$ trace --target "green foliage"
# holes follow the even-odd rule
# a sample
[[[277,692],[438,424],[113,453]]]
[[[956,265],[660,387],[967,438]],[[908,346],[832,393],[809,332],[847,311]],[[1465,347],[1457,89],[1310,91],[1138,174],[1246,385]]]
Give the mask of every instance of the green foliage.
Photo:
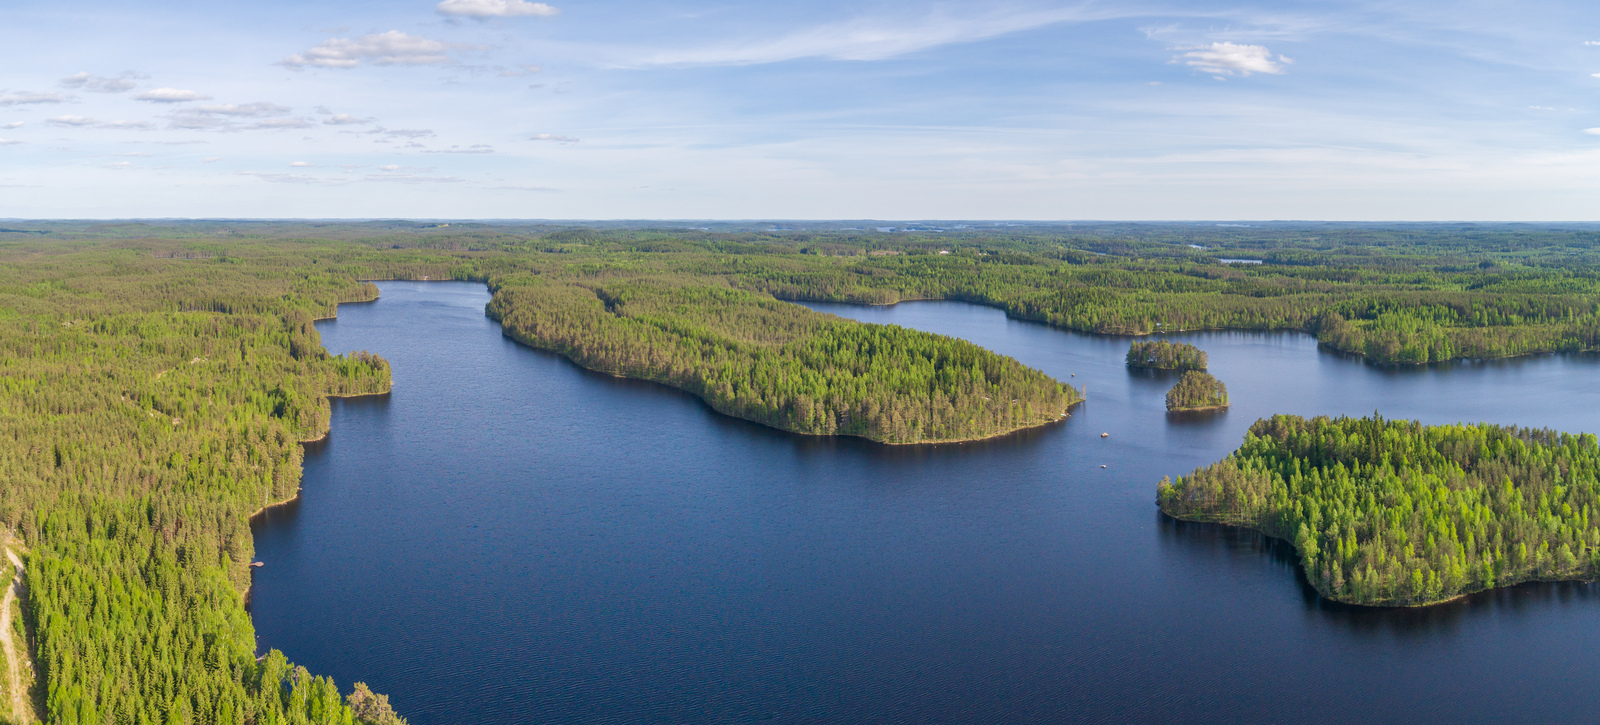
[[[319,436],[329,421],[325,396],[379,392],[389,387],[388,363],[374,355],[332,356],[323,350],[311,320],[331,314],[337,302],[372,298],[376,289],[345,276],[309,272],[304,259],[186,260],[116,249],[57,250],[42,259],[10,259],[0,267],[0,305],[20,313],[0,319],[0,496],[0,525],[21,532],[31,548],[27,570],[29,620],[35,623],[38,674],[44,686],[43,718],[50,723],[351,723],[349,712],[332,683],[288,666],[277,652],[257,663],[253,628],[241,604],[252,548],[247,518],[254,509],[295,496],[300,476],[301,440]]]
[[[1327,598],[1365,605],[1420,605],[1490,588],[1535,580],[1588,580],[1600,575],[1600,523],[1590,519],[1600,505],[1600,445],[1595,436],[1484,425],[1425,426],[1417,422],[1343,418],[1279,416],[1255,422],[1241,447],[1224,460],[1158,486],[1157,501],[1163,511],[1177,518],[1245,526],[1295,543],[1309,581]]]
[[[1058,419],[1080,396],[1076,390],[1016,362],[961,340],[890,326],[869,325],[818,313],[756,293],[674,279],[636,278],[565,284],[547,283],[499,288],[488,310],[511,336],[533,346],[554,350],[591,369],[670,385],[695,393],[720,412],[803,433],[855,435],[896,444],[986,437]]]
[[[1208,358],[1205,352],[1189,343],[1175,343],[1163,340],[1132,343],[1126,355],[1126,365],[1131,368],[1140,368],[1178,370],[1205,370],[1208,365]]]
[[[1194,410],[1225,407],[1229,405],[1229,398],[1225,385],[1213,376],[1205,372],[1191,370],[1184,373],[1180,379],[1166,395],[1166,406],[1169,411]]]

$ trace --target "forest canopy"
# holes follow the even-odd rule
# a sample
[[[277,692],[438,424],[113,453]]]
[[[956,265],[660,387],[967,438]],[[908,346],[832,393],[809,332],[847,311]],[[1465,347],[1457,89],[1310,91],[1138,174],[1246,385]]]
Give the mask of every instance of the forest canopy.
[[[392,720],[394,707],[364,686],[348,694],[270,651],[260,660],[241,596],[249,582],[251,512],[297,495],[303,441],[326,432],[329,395],[376,394],[389,388],[389,365],[376,355],[324,351],[313,321],[377,293],[371,279],[454,279],[487,282],[506,334],[596,369],[683,387],[725,412],[801,433],[857,435],[892,443],[985,437],[1058,419],[1081,393],[1015,361],[952,338],[840,319],[789,303],[808,300],[884,304],[923,299],[959,300],[1001,308],[1011,317],[1089,333],[1136,335],[1203,329],[1294,330],[1383,364],[1595,349],[1600,342],[1600,231],[1584,227],[1314,225],[1227,229],[1204,225],[963,225],[886,235],[835,224],[799,230],[713,222],[694,229],[644,222],[580,228],[549,225],[380,221],[358,223],[222,222],[8,222],[0,232],[0,518],[27,544],[27,620],[38,658],[37,708],[50,722],[329,723]],[[1260,422],[1235,456],[1161,488],[1162,509],[1176,516],[1246,525],[1295,541],[1317,588],[1343,602],[1418,604],[1518,580],[1593,577],[1599,539],[1589,519],[1595,494],[1594,438],[1481,426],[1423,428],[1409,422],[1281,419]],[[1222,257],[1262,259],[1261,265],[1224,265]]]
[[[1137,341],[1132,343],[1126,355],[1127,367],[1172,370],[1191,370],[1202,371],[1208,368],[1208,355],[1193,344],[1163,340]]]
[[[1206,372],[1191,370],[1185,372],[1176,384],[1168,392],[1165,397],[1167,409],[1171,411],[1200,410],[1227,407],[1229,402],[1226,386],[1218,379]]]
[[[1157,486],[1157,501],[1162,511],[1175,518],[1247,527],[1294,543],[1309,581],[1324,597],[1353,604],[1395,606],[1428,604],[1487,589],[1530,581],[1589,580],[1600,574],[1600,523],[1591,519],[1600,504],[1600,442],[1592,435],[1478,424],[1426,426],[1418,422],[1365,418],[1307,418],[1280,415],[1254,423],[1240,448],[1221,461]]]

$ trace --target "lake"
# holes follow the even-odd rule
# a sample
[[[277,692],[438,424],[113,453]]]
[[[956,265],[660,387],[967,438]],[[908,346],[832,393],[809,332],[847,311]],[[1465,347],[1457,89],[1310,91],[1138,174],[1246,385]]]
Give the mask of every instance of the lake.
[[[1382,415],[1433,422],[1478,421],[1600,432],[1600,357],[1563,355],[1389,370],[1321,349],[1301,334],[1199,333],[1172,335],[1209,351],[1212,372],[1228,385],[1234,407],[1222,413],[1167,414],[1162,399],[1174,376],[1128,372],[1122,361],[1129,339],[1068,333],[963,303],[922,302],[883,307],[810,304],[832,314],[962,337],[1088,390],[1065,422],[983,442],[891,447],[856,439],[797,436],[719,415],[685,392],[590,372],[508,340],[482,312],[489,295],[481,284],[382,282],[380,301],[340,306],[338,319],[317,324],[330,351],[373,350],[393,362],[395,387],[390,395],[334,401],[331,436],[307,447],[302,498],[255,521],[257,559],[252,608],[259,643],[348,687],[358,679],[387,694],[413,725],[457,723],[1412,722],[1547,722],[1591,720],[1600,680],[1600,587],[1584,584],[1526,585],[1420,610],[1372,610],[1327,603],[1304,583],[1289,547],[1241,530],[1165,520],[1153,505],[1155,483],[1226,456],[1255,419],[1275,413]]]

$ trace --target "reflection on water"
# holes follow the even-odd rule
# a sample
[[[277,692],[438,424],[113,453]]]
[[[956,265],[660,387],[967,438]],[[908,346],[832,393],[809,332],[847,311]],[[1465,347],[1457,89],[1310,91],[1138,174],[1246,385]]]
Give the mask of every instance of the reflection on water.
[[[1208,464],[1234,450],[1253,421],[1274,413],[1367,415],[1600,430],[1596,356],[1557,356],[1410,368],[1380,368],[1323,349],[1302,334],[1188,333],[1172,337],[1200,345],[1233,398],[1230,410],[1168,414],[1163,397],[1176,375],[1125,369],[1126,339],[1075,335],[957,302],[867,308],[816,304],[827,312],[960,336],[1088,389],[1068,420],[986,441],[914,447],[790,434],[717,414],[682,391],[593,373],[507,340],[483,314],[482,285],[384,282],[379,303],[341,307],[338,321],[318,323],[330,350],[370,349],[391,359],[397,384],[391,396],[334,401],[333,435],[307,447],[303,498],[254,520],[258,558],[252,610],[260,641],[318,672],[387,692],[415,725],[467,722],[1172,722],[1177,712],[1188,722],[1556,722],[1588,719],[1600,680],[1600,606],[1594,584],[1533,584],[1412,611],[1350,607],[1321,600],[1302,578],[1290,546],[1249,531],[1162,518],[1153,504],[1155,482]]]

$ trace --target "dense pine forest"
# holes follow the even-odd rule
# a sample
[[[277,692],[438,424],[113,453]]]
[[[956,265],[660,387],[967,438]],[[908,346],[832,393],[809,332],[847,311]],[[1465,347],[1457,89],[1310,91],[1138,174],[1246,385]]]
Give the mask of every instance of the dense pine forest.
[[[1593,349],[1600,340],[1600,236],[1591,230],[1341,226],[1236,230],[1184,226],[1010,227],[887,234],[854,230],[670,229],[394,222],[339,224],[223,222],[121,223],[7,222],[0,234],[0,445],[0,524],[26,547],[24,628],[35,667],[32,709],[49,723],[393,723],[393,709],[364,686],[348,693],[270,651],[260,661],[241,597],[249,585],[250,513],[297,493],[302,442],[327,432],[327,397],[386,391],[389,366],[374,354],[329,355],[311,323],[375,292],[370,279],[454,279],[486,281],[507,334],[596,369],[682,387],[729,414],[804,433],[856,435],[894,443],[985,437],[1058,419],[1080,393],[1016,362],[954,339],[816,314],[784,300],[890,303],[912,299],[956,299],[997,306],[1015,317],[1087,332],[1133,334],[1212,328],[1308,331],[1330,346],[1385,364]],[[1592,575],[1595,534],[1589,525],[1594,439],[1481,427],[1423,429],[1403,423],[1342,422],[1262,423],[1237,456],[1162,490],[1163,507],[1176,515],[1242,523],[1299,541],[1315,583],[1332,597],[1367,603],[1418,603],[1515,581]],[[1262,259],[1262,265],[1224,265],[1221,257]]]
[[[1229,401],[1226,386],[1218,379],[1206,372],[1191,370],[1186,372],[1164,397],[1168,411],[1198,410],[1228,407]]]
[[[1128,367],[1133,368],[1206,371],[1208,364],[1208,356],[1204,351],[1188,343],[1175,343],[1164,340],[1133,342],[1125,358]]]
[[[1600,505],[1600,442],[1593,436],[1479,424],[1431,426],[1409,421],[1277,416],[1254,423],[1241,447],[1224,460],[1158,486],[1157,499],[1162,511],[1177,518],[1244,526],[1294,543],[1311,585],[1330,599],[1365,605],[1422,605],[1477,591],[1529,581],[1591,580],[1600,575],[1600,524],[1590,519]]]

